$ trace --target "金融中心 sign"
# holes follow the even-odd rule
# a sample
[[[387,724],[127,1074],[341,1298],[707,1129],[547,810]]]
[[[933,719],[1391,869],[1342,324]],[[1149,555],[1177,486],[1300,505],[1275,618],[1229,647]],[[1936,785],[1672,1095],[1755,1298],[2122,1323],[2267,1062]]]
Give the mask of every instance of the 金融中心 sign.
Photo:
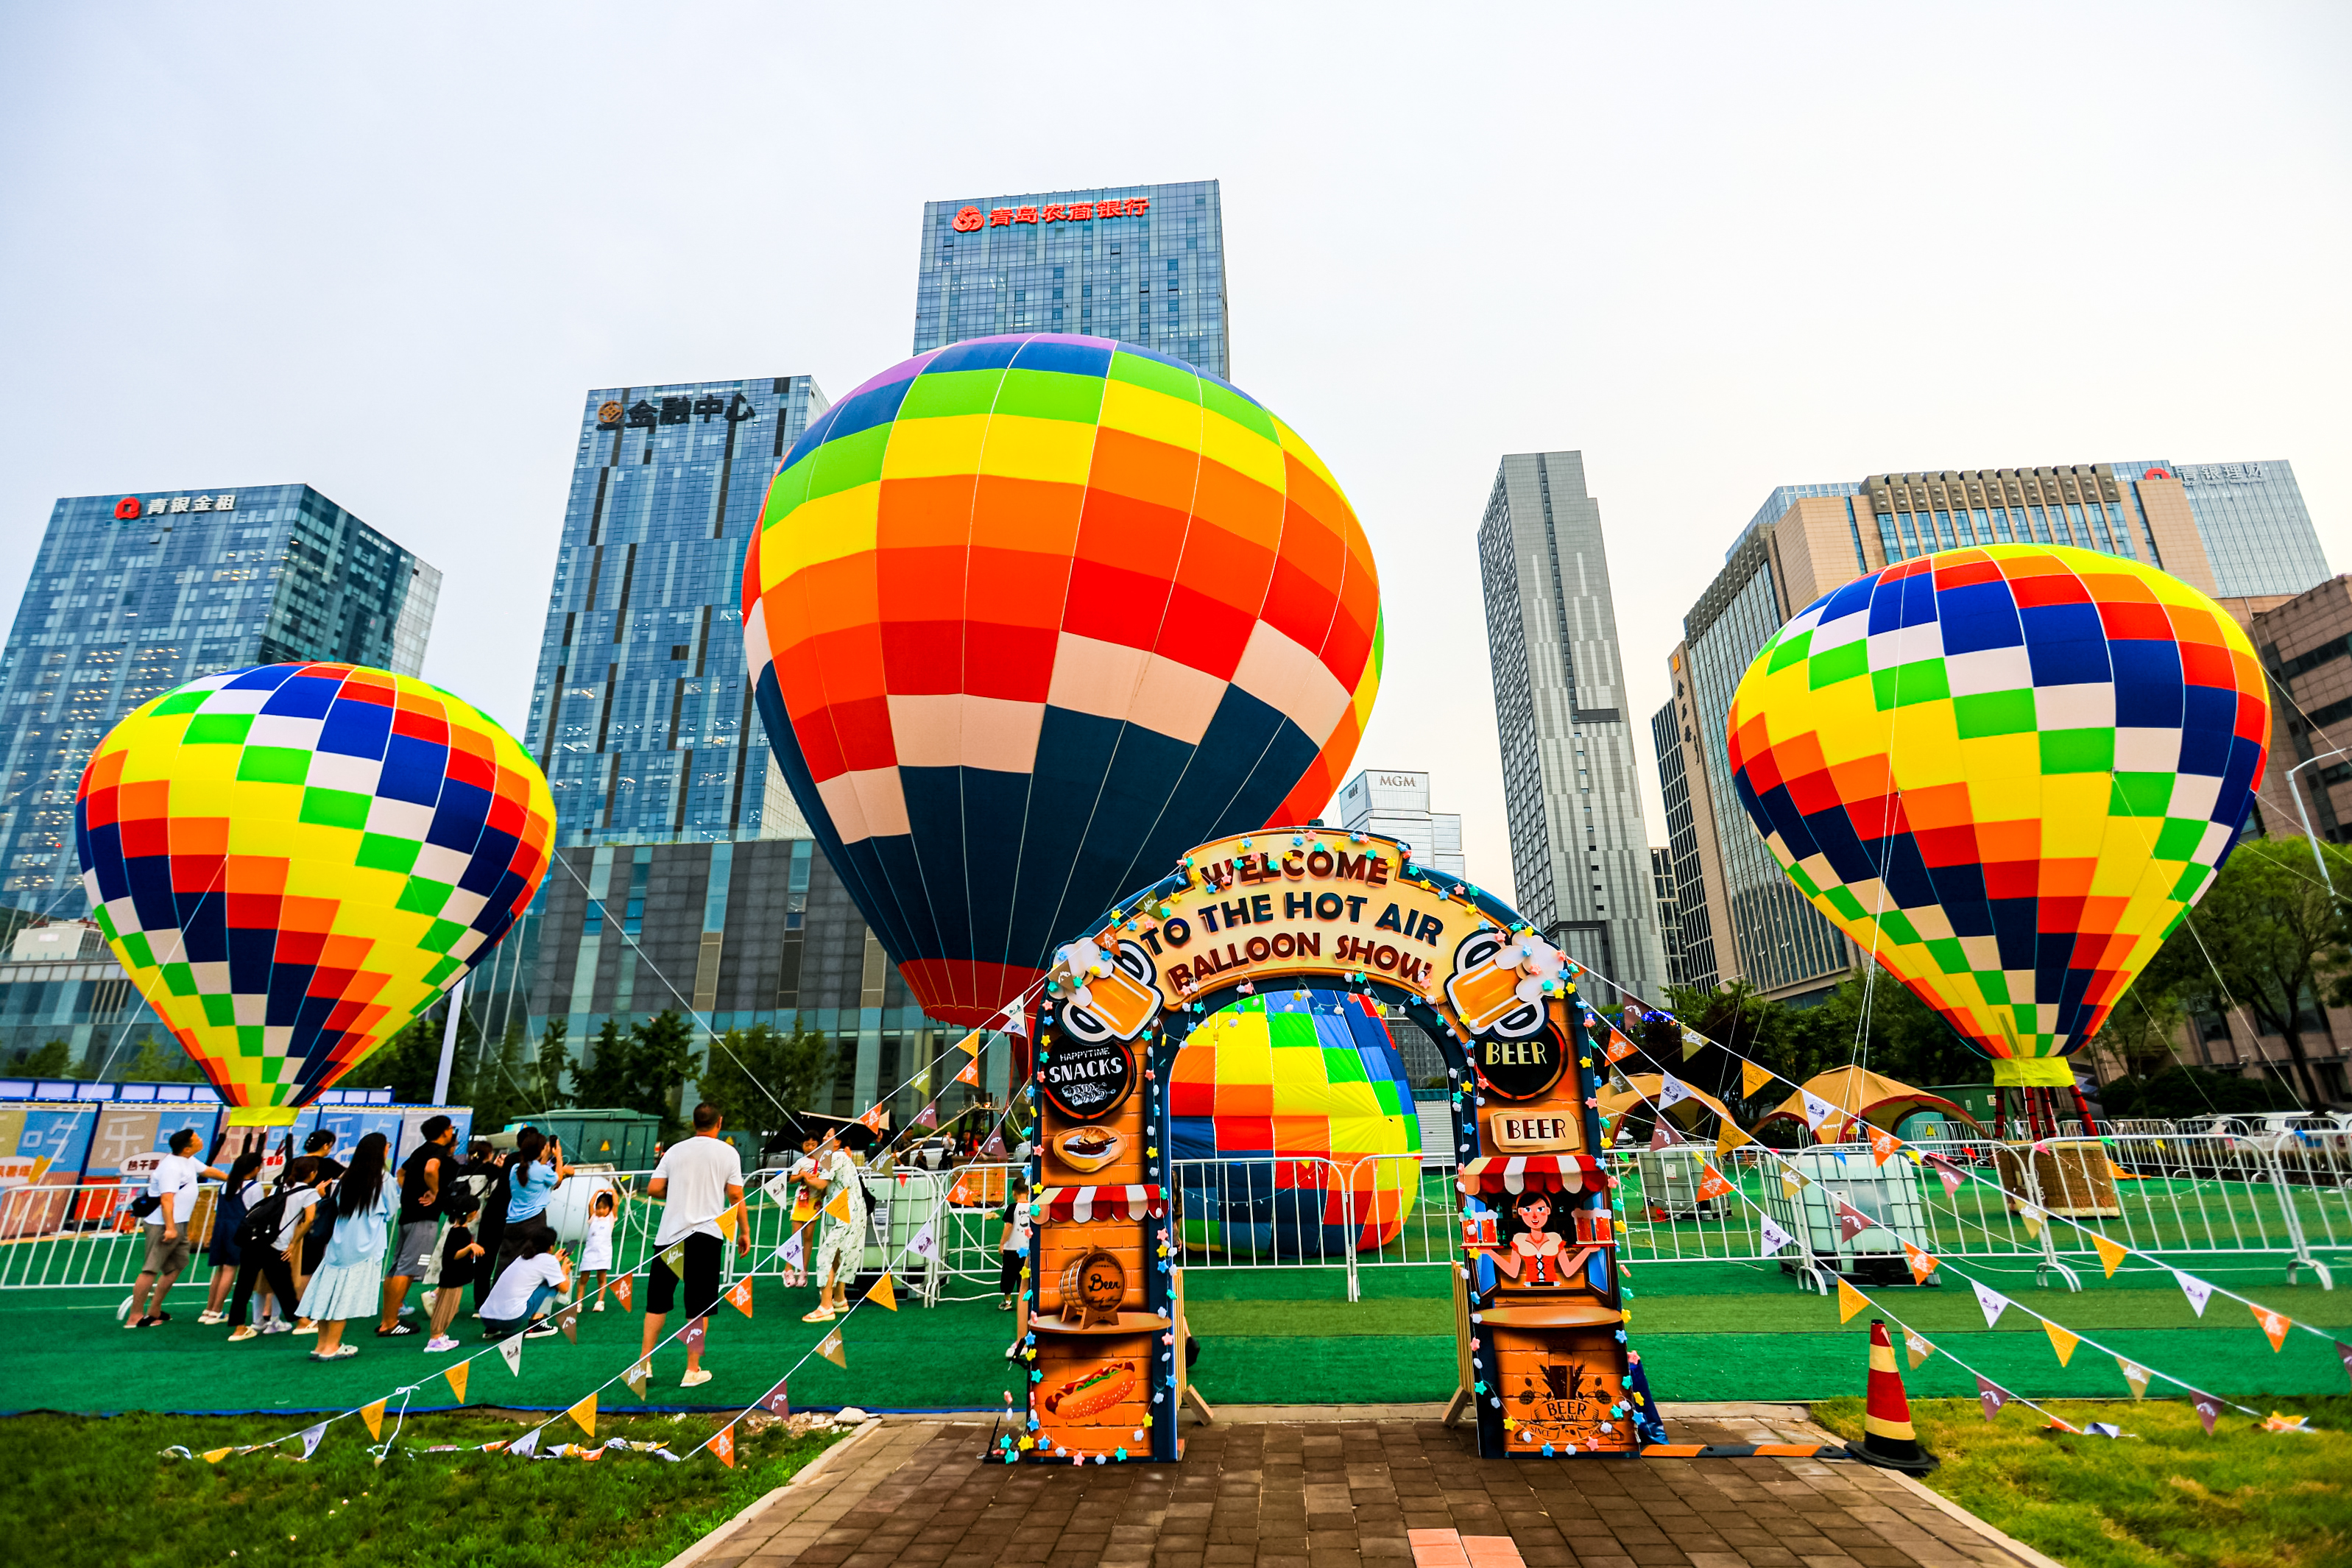
[[[971,233],[986,227],[1070,222],[1087,222],[1126,216],[1142,216],[1150,210],[1150,198],[1138,197],[1088,202],[1055,203],[992,208],[984,214],[977,205],[964,205],[956,214],[951,226],[958,232]]]
[[[599,405],[597,422],[600,428],[651,428],[659,426],[685,426],[698,418],[707,424],[715,417],[722,417],[730,424],[756,418],[760,410],[738,391],[730,402],[709,393],[698,397],[665,395],[657,403],[643,398],[625,407],[618,399],[606,400]]]

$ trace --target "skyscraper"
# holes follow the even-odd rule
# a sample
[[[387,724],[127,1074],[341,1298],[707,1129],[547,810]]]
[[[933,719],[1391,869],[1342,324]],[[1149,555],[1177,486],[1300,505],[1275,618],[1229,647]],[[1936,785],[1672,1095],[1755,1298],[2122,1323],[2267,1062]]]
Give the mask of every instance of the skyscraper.
[[[791,810],[788,792],[770,789],[771,763],[746,677],[739,605],[745,545],[761,515],[769,479],[786,447],[829,403],[809,376],[798,375],[590,391],[584,401],[575,467],[548,608],[525,742],[547,773],[557,806],[559,845],[757,838],[789,826],[771,818]]]
[[[1341,826],[1350,831],[1365,831],[1397,839],[1412,847],[1414,860],[1451,878],[1467,876],[1459,814],[1433,814],[1431,807],[1431,774],[1422,772],[1365,769],[1343,785],[1333,802]]]
[[[57,500],[0,665],[0,902],[67,916],[86,912],[72,834],[72,810],[82,768],[98,742],[133,708],[194,676],[246,666],[303,659],[345,660],[418,675],[439,594],[440,573],[305,484],[67,498]]]
[[[919,353],[972,338],[1024,331],[1096,335],[1144,345],[1179,357],[1220,379],[1230,379],[1220,188],[1214,180],[933,201],[923,211],[913,350]]]
[[[2061,543],[2149,563],[2215,596],[2242,623],[2326,579],[2327,567],[2285,463],[2205,465],[2216,477],[2191,486],[2169,463],[2151,462],[1871,475],[1860,481],[1781,486],[1771,492],[1727,552],[1725,566],[1685,616],[1684,642],[1668,656],[1674,698],[1653,717],[1689,983],[1705,986],[1744,979],[1766,995],[1792,1001],[1820,995],[1842,980],[1853,963],[1853,948],[1787,879],[1739,807],[1729,771],[1725,724],[1733,693],[1757,652],[1784,621],[1852,578],[1909,557],[1979,543]]]
[[[1573,957],[1652,1003],[1662,1001],[1664,969],[1632,728],[1624,717],[1622,663],[1599,507],[1586,492],[1580,452],[1559,451],[1503,457],[1478,536],[1517,909]]]

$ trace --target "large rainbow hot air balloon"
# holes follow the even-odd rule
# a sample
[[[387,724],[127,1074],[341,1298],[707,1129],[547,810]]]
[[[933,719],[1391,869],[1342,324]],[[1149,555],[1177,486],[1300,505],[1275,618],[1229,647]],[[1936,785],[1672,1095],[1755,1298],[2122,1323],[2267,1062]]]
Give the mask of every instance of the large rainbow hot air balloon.
[[[1360,994],[1313,988],[1285,988],[1241,998],[1202,1021],[1177,1052],[1169,1080],[1171,1146],[1188,1247],[1217,1248],[1237,1259],[1340,1256],[1352,1222],[1358,1247],[1373,1249],[1396,1237],[1419,1190],[1420,1126],[1402,1058],[1373,1002]]]
[[[1203,840],[1313,815],[1327,802],[1353,754],[1379,681],[1379,589],[1364,533],[1331,474],[1297,435],[1249,395],[1164,354],[1097,338],[1039,335],[978,339],[917,356],[875,377],[812,423],[781,466],[744,565],[744,636],[765,729],[786,779],[835,868],[927,1011],[950,1022],[983,1024],[1045,969],[1051,948]]]
[[[554,813],[544,775],[504,729],[460,699],[420,680],[345,663],[256,666],[196,679],[142,706],[108,733],[85,770],[75,809],[79,857],[95,919],[131,979],[232,1109],[232,1125],[280,1124],[436,999],[487,953],[532,899],[548,867]]]
[[[1730,705],[1728,749],[1740,800],[1776,857],[1816,907],[1993,1061],[1996,1084],[2053,1087],[2073,1083],[2065,1057],[2079,1049],[2222,866],[2262,777],[2271,721],[2263,674],[2245,634],[2212,600],[2166,574],[2135,562],[2068,547],[1997,544],[1906,560],[1843,585],[1786,623],[1754,659]]]

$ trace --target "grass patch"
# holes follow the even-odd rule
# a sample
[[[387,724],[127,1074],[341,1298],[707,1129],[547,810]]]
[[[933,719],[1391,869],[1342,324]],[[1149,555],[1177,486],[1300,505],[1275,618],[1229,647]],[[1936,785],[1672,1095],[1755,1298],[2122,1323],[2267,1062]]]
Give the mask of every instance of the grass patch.
[[[204,1449],[281,1436],[289,1426],[284,1416],[186,1417],[137,1413],[110,1418],[33,1415],[0,1419],[0,1483],[9,1500],[8,1561],[25,1568],[101,1563],[132,1568],[315,1568],[316,1563],[366,1563],[373,1568],[530,1568],[554,1562],[591,1568],[655,1568],[812,1461],[839,1433],[788,1434],[780,1424],[739,1438],[735,1470],[705,1455],[674,1465],[649,1454],[614,1451],[598,1462],[516,1460],[500,1454],[411,1454],[428,1444],[476,1444],[520,1436],[526,1425],[494,1414],[411,1417],[390,1460],[379,1468],[354,1422],[339,1423],[307,1464],[259,1452],[211,1464],[160,1455],[170,1445]],[[596,1435],[659,1442],[683,1452],[716,1429],[714,1416],[603,1416]],[[548,1446],[582,1436],[561,1420],[541,1439]]]
[[[1914,1401],[1913,1419],[1923,1444],[1943,1462],[1926,1483],[1999,1528],[2074,1568],[2309,1568],[2352,1560],[2352,1398],[2331,1396],[2274,1402],[2285,1413],[2307,1415],[2322,1431],[2315,1436],[2270,1434],[2243,1415],[2227,1412],[2209,1437],[2186,1402],[2055,1403],[2049,1407],[2072,1423],[2108,1422],[2137,1436],[2113,1440],[2049,1431],[2034,1411],[2013,1405],[1988,1425],[1974,1400]],[[1862,1401],[1842,1398],[1812,1405],[1815,1420],[1850,1440],[1862,1436]]]

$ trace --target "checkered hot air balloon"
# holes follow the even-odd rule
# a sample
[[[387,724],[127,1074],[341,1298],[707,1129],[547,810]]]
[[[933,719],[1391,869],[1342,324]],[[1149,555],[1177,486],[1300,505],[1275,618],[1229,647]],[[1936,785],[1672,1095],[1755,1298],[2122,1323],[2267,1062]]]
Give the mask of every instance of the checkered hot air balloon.
[[[1359,994],[1309,988],[1246,995],[1204,1020],[1178,1050],[1169,1085],[1172,1154],[1188,1247],[1214,1249],[1233,1259],[1339,1257],[1352,1220],[1359,1247],[1374,1249],[1396,1238],[1418,1193],[1420,1127],[1402,1058],[1374,1004]]]
[[[2245,817],[2263,769],[2271,719],[2263,670],[2244,633],[2212,600],[2164,573],[2131,561],[2067,547],[2011,545],[1947,552],[1891,565],[1828,594],[1782,626],[1751,663],[1730,705],[1728,751],[1739,799],[1780,864],[1816,907],[1994,1061],[1996,1082],[2031,1087],[2071,1084],[2064,1058],[2080,1047],[2219,871]]]
[[[488,952],[533,898],[548,866],[554,816],[544,775],[505,730],[467,703],[420,680],[345,663],[256,666],[194,680],[140,707],[104,738],[84,772],[75,807],[77,849],[94,918],[131,979],[232,1109],[233,1125],[280,1124],[432,1004]]]
[[[1379,595],[1369,544],[1339,487],[1305,442],[1250,396],[1172,358],[1101,338],[1042,335],[979,339],[914,357],[868,382],[811,424],[780,468],[744,566],[744,630],[761,713],[782,772],[840,877],[928,1013],[957,1023],[983,1024],[1046,968],[1051,952],[1131,888],[1158,879],[1187,848],[1219,836],[1308,817],[1328,801],[1353,754],[1379,681]]]

